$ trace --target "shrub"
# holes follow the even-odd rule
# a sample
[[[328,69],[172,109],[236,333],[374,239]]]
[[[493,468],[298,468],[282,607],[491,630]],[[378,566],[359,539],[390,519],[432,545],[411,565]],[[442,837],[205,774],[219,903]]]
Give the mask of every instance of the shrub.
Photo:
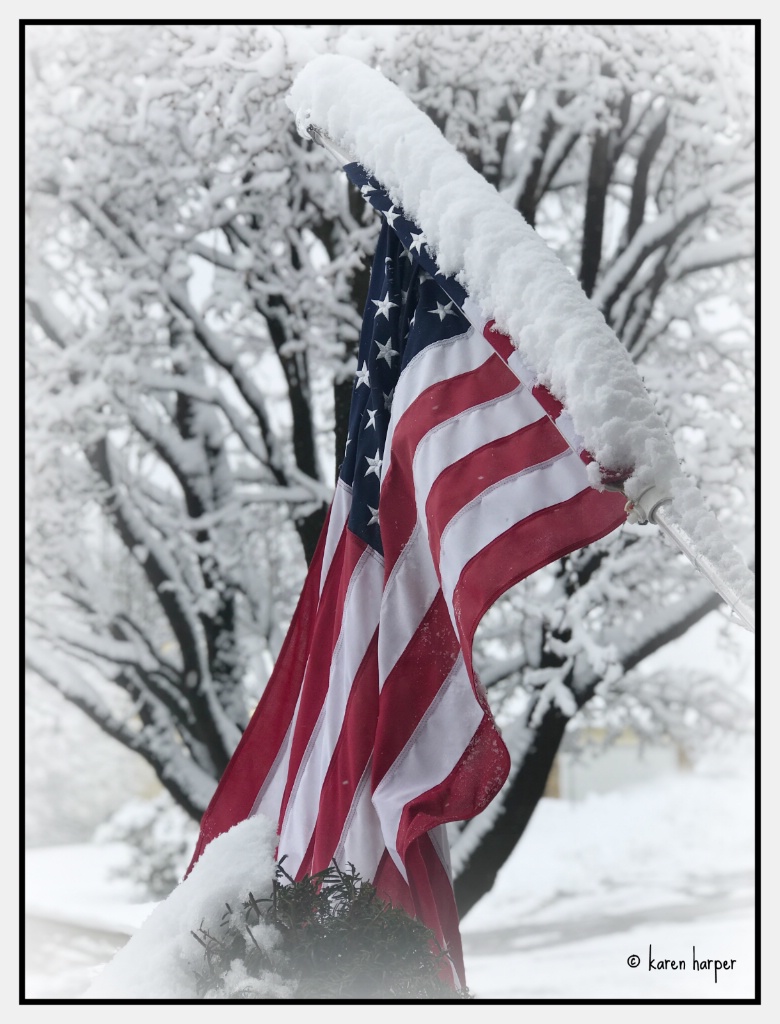
[[[471,999],[466,989],[456,992],[444,978],[448,974],[447,956],[430,930],[403,910],[380,899],[373,885],[361,879],[352,865],[347,873],[336,865],[296,882],[278,863],[271,896],[257,901],[252,894],[235,910],[228,904],[216,936],[202,925],[193,935],[204,948],[204,964],[197,981],[200,998],[261,998],[265,987],[287,982],[295,999]],[[268,924],[279,934],[273,947],[268,942]],[[252,932],[259,926],[264,936],[259,943]]]

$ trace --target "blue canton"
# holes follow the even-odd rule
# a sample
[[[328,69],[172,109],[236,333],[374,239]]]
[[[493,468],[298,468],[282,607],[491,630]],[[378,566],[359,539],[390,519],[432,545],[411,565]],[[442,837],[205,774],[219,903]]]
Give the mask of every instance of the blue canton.
[[[383,188],[356,163],[344,169],[366,199],[382,216],[382,225],[374,259],[359,346],[358,367],[352,395],[348,436],[340,478],[353,489],[349,529],[382,555],[379,500],[381,466],[395,388],[402,370],[427,345],[465,333],[470,325],[460,309],[466,293],[454,279],[441,275],[428,249],[423,232],[396,208]]]

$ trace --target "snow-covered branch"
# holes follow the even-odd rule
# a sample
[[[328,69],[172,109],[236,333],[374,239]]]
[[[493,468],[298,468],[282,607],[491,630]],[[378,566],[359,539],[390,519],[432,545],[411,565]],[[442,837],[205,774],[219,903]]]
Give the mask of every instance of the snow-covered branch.
[[[660,247],[667,245],[690,224],[705,213],[720,195],[730,193],[753,183],[755,179],[755,171],[750,168],[738,168],[723,174],[713,175],[709,181],[691,190],[655,219],[646,223],[634,235],[629,245],[603,276],[593,294],[593,300],[606,314],[646,259]]]

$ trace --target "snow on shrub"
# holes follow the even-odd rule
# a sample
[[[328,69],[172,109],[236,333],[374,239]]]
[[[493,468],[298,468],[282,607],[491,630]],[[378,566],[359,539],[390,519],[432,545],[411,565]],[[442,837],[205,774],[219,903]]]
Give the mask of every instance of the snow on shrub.
[[[448,961],[428,929],[403,911],[382,901],[371,884],[362,881],[352,868],[341,870],[337,866],[295,882],[274,859],[277,838],[274,824],[259,814],[237,824],[210,842],[188,875],[156,908],[124,947],[105,966],[85,994],[85,999],[233,1000],[334,998],[470,999],[468,990],[455,991],[446,979],[449,973]]]

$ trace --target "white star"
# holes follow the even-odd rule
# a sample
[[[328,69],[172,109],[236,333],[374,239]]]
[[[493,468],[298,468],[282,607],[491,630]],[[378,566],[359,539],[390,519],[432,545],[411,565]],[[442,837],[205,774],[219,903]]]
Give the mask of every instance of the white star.
[[[375,524],[379,522],[378,509],[372,508],[371,506],[367,506],[371,514],[370,518],[367,525],[371,525]]]
[[[391,407],[393,400],[394,392],[395,388],[392,388],[389,393],[385,394],[383,391],[383,394],[385,409],[389,411]]]
[[[364,363],[362,368],[359,368],[357,372],[356,387],[363,385],[370,387],[369,378],[369,371],[365,363]]]
[[[365,428],[372,427],[376,430],[375,418],[377,414],[377,409],[367,409],[368,421]]]
[[[413,236],[410,246],[410,250],[416,250],[419,254],[421,251],[422,245],[427,242],[427,238],[424,232],[420,232]]]
[[[352,439],[348,434],[345,445],[345,454],[347,450],[350,443],[352,443]]]
[[[383,359],[387,362],[388,366],[392,366],[392,358],[398,356],[399,354],[392,346],[392,338],[384,344],[380,343],[377,339],[375,342],[379,350],[377,360]]]
[[[375,318],[381,314],[383,314],[389,321],[389,309],[398,305],[397,303],[390,301],[387,296],[381,300],[371,300],[378,307],[375,314]]]
[[[391,229],[394,225],[394,220],[397,219],[400,214],[395,211],[394,207],[392,207],[387,211],[385,211],[384,215]]]
[[[411,264],[413,261],[413,257],[411,253],[408,249],[404,249],[403,256],[405,256],[410,262]]]
[[[366,461],[370,464],[364,475],[367,476],[373,472],[379,479],[380,473],[380,469],[382,461],[382,458],[378,449],[374,458],[365,455]]]
[[[374,187],[367,183],[362,186],[360,190],[365,199],[371,194],[377,190]]]
[[[427,310],[433,314],[438,314],[440,321],[442,321],[448,315],[456,315],[452,308],[453,304],[452,300],[445,305],[437,301],[435,309]]]

